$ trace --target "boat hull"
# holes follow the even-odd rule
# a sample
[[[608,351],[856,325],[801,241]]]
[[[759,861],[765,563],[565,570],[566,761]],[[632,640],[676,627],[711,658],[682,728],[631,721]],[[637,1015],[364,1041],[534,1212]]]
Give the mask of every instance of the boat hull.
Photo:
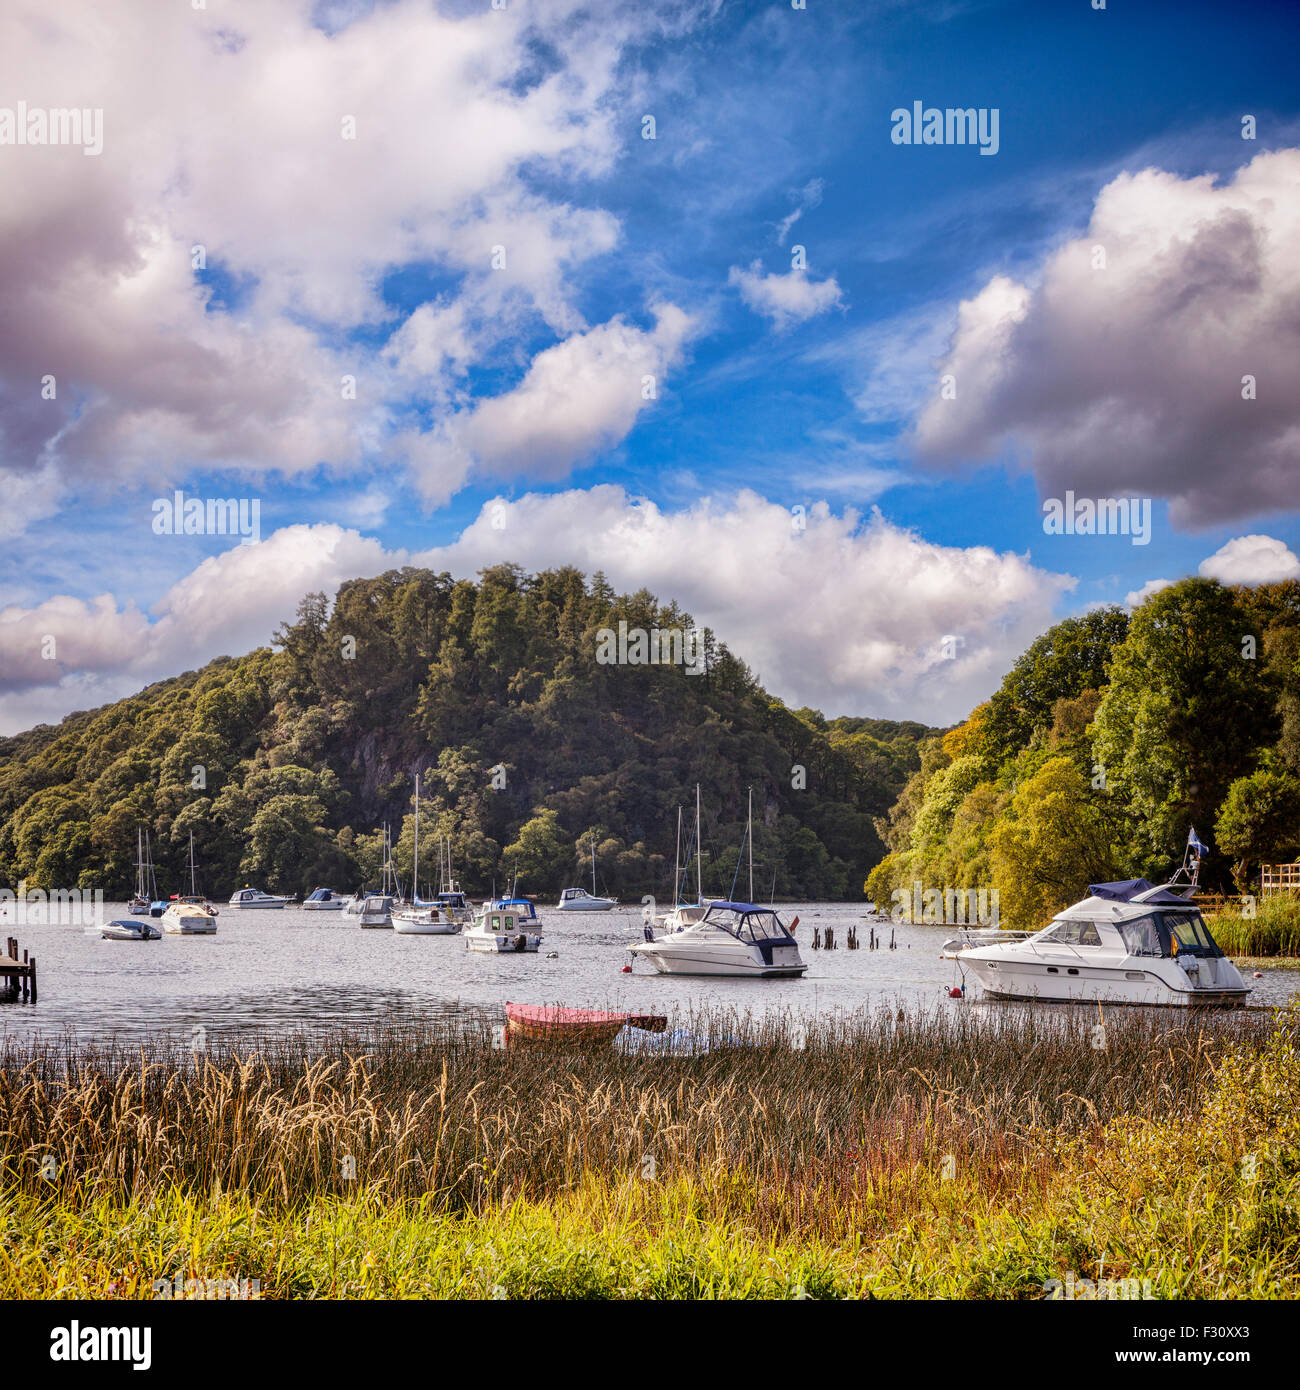
[[[303,909],[309,911],[342,911],[344,908],[344,903],[340,900],[326,902],[304,902],[302,905]]]
[[[676,947],[656,941],[636,944],[628,948],[631,953],[650,963],[658,973],[670,975],[724,976],[754,978],[799,978],[809,967],[801,960],[774,960],[769,964],[754,955],[740,952],[714,953],[704,946],[690,946]]]
[[[459,935],[461,930],[459,923],[444,921],[430,921],[419,917],[407,918],[395,914],[392,919],[392,929],[399,934],[430,935]]]
[[[539,950],[542,938],[539,932],[490,933],[471,929],[462,933],[468,950],[483,953],[510,954],[535,953]]]
[[[1018,1002],[1045,1002],[1203,1008],[1242,1008],[1250,992],[1249,986],[1228,982],[1203,985],[1184,984],[1149,969],[1092,966],[1065,967],[1043,963],[1013,963],[974,958],[967,951],[958,957],[963,967],[975,977],[987,998]]]

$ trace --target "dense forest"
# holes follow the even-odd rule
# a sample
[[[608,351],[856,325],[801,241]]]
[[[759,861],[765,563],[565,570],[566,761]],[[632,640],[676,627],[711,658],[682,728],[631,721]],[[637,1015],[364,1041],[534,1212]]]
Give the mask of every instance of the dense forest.
[[[1132,612],[1106,607],[1057,624],[1030,646],[993,695],[956,728],[922,741],[920,766],[879,828],[890,852],[870,876],[868,894],[887,908],[899,889],[997,888],[1003,925],[1037,927],[1061,907],[1084,896],[1088,882],[1138,875],[1165,882],[1181,861],[1191,828],[1210,849],[1202,865],[1202,886],[1230,894],[1250,892],[1261,863],[1288,861],[1300,851],[1300,582],[1247,588],[1193,578],[1160,590]]]
[[[729,892],[743,841],[748,788],[754,793],[756,895],[806,899],[861,897],[866,874],[886,851],[876,829],[920,765],[919,746],[937,731],[920,724],[823,717],[812,709],[791,710],[759,687],[747,667],[706,629],[699,675],[678,666],[600,664],[597,635],[601,628],[693,629],[691,616],[642,592],[619,597],[602,578],[564,568],[532,576],[506,564],[482,572],[478,584],[411,567],[342,585],[332,606],[322,594],[309,594],[270,646],[153,685],[137,695],[0,741],[0,883],[103,890],[108,899],[125,897],[133,883],[137,826],[148,828],[162,893],[184,891],[189,838],[193,832],[200,890],[221,898],[248,881],[272,892],[302,892],[322,883],[344,890],[379,881],[383,823],[392,825],[398,869],[410,876],[413,776],[422,774],[422,888],[436,887],[436,836],[451,836],[457,878],[474,894],[503,886],[517,873],[520,892],[545,893],[589,881],[593,841],[601,890],[630,899],[671,894],[677,806],[693,821],[694,785],[702,786],[705,893]]]

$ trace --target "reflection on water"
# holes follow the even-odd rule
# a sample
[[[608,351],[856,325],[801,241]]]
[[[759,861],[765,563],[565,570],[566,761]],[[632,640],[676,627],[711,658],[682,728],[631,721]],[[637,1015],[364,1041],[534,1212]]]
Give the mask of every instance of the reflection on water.
[[[720,1006],[760,1013],[772,1008],[803,1014],[858,1009],[892,1000],[940,1005],[959,976],[955,964],[938,956],[952,928],[899,925],[892,951],[886,922],[882,949],[867,950],[867,919],[860,905],[780,907],[784,920],[799,915],[798,937],[810,971],[798,980],[717,979],[657,976],[638,963],[634,974],[621,974],[628,945],[642,939],[639,907],[598,914],[542,914],[544,937],[540,954],[495,956],[469,952],[460,937],[410,936],[362,928],[346,913],[222,909],[215,937],[165,936],[158,942],[105,942],[79,927],[0,918],[0,937],[14,936],[39,961],[40,1003],[0,1006],[0,1035],[52,1037],[71,1032],[85,1039],[188,1039],[196,1026],[230,1041],[263,1031],[410,1022],[425,1024],[483,1014],[498,1018],[504,1001],[688,1014],[702,1006]],[[1279,1004],[1300,987],[1300,969],[1270,967],[1253,985],[1252,1004]],[[811,950],[812,928],[835,928],[835,951]],[[847,928],[859,925],[860,950],[843,949]],[[128,915],[122,905],[108,904],[104,918]],[[955,1001],[949,1007],[1007,1007]]]

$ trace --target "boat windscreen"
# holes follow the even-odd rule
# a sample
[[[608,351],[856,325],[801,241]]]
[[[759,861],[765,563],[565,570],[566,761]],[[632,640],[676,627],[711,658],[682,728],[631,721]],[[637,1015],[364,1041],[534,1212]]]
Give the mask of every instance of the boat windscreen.
[[[706,919],[709,924],[717,926],[743,941],[786,941],[790,936],[774,912],[765,910],[746,912],[738,912],[733,909],[716,905],[708,911]]]
[[[1215,942],[1199,913],[1189,912],[1166,912],[1161,915],[1171,938],[1171,954],[1189,954],[1207,956],[1221,956],[1222,952]]]

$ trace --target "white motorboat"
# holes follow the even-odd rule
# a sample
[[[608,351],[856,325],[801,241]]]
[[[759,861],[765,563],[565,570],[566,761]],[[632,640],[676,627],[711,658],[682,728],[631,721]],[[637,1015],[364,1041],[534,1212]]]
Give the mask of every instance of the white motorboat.
[[[472,925],[464,930],[463,934],[468,950],[493,953],[536,953],[543,939],[534,905],[526,899],[509,898],[493,900],[485,904]]]
[[[310,911],[342,911],[345,906],[345,899],[328,888],[317,887],[302,904],[302,909]]]
[[[359,925],[364,928],[392,928],[392,898],[386,895],[372,895],[364,899],[359,916]]]
[[[555,910],[570,912],[584,912],[607,911],[617,906],[617,900],[598,896],[596,892],[596,875],[595,846],[593,841],[591,846],[592,866],[592,890],[590,894],[580,887],[574,887],[563,889]]]
[[[217,930],[216,910],[201,897],[186,895],[171,900],[161,915],[163,930],[169,934],[215,934]]]
[[[1196,885],[1156,887],[1142,879],[1090,885],[1089,896],[1058,914],[1047,927],[1022,941],[968,947],[952,953],[963,973],[970,972],[990,998],[1009,1000],[1183,1006],[1239,1007],[1251,992],[1238,970],[1216,944],[1199,911],[1187,896]]]
[[[687,909],[694,921],[683,915],[680,927],[657,934],[647,925],[647,939],[627,948],[635,957],[648,961],[661,974],[786,978],[800,976],[807,970],[792,930],[799,920],[795,918],[788,930],[773,909],[748,903],[717,901]]]
[[[103,925],[99,933],[103,940],[120,941],[144,941],[161,939],[162,933],[153,923],[127,919],[116,919]]]
[[[163,929],[166,933],[187,935],[216,933],[218,910],[196,892],[196,867],[194,851],[193,834],[192,830],[189,839],[189,859],[190,895],[174,895],[161,914]]]
[[[600,897],[590,894],[584,888],[576,887],[562,890],[560,898],[554,910],[566,912],[587,912],[608,911],[617,906],[617,900]]]
[[[245,909],[282,909],[294,900],[291,896],[277,896],[246,886],[233,893],[229,901],[230,906]]]

